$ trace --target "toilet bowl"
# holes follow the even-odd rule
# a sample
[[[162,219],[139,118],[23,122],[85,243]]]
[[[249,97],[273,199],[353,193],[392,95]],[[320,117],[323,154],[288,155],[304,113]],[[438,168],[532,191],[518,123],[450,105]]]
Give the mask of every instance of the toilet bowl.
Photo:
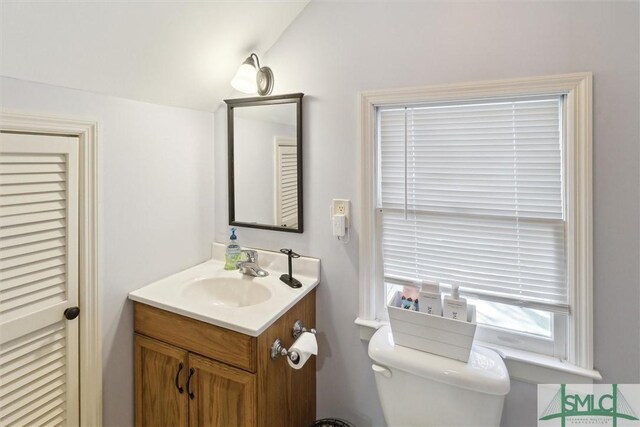
[[[378,393],[385,419],[389,427],[430,426],[499,426],[501,418],[504,399],[510,388],[510,382],[507,370],[500,356],[494,351],[478,346],[474,346],[467,363],[400,346],[395,346],[390,327],[386,326],[379,329],[370,340],[368,351],[369,355],[374,362],[373,369]]]

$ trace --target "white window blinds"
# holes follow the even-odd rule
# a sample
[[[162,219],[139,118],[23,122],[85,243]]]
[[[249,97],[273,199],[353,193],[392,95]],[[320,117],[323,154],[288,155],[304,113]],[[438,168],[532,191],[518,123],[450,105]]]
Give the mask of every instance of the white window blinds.
[[[562,96],[547,97],[378,108],[377,113],[378,167],[378,217],[383,233],[382,243],[385,281],[390,282],[423,279],[434,279],[444,283],[459,284],[463,290],[483,298],[560,312],[568,311],[565,271],[565,231],[563,189],[562,134]]]

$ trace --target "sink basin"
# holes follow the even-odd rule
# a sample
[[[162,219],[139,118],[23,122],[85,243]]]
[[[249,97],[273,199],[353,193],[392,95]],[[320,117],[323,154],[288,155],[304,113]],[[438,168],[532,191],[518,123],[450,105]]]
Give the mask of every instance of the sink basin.
[[[268,300],[272,297],[271,291],[264,285],[254,280],[247,280],[231,278],[214,277],[212,278],[202,278],[196,279],[185,286],[182,293],[184,297],[191,298],[218,306],[235,307],[244,307],[256,305],[264,302]]]
[[[288,257],[280,252],[258,251],[261,265],[270,274],[265,277],[253,277],[224,269],[226,246],[215,242],[212,246],[212,259],[162,279],[129,293],[129,298],[133,301],[224,328],[253,337],[258,337],[283,314],[310,293],[319,284],[320,274],[320,260],[302,256],[294,261],[294,275],[302,284],[302,288],[292,289],[279,279],[281,274],[286,273],[288,266]]]

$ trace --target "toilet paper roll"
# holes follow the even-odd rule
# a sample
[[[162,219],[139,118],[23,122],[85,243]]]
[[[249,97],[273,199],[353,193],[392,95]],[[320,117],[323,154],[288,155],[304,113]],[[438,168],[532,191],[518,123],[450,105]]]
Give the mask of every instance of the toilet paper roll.
[[[298,358],[295,362],[290,359],[292,358],[287,358],[290,366],[295,369],[301,369],[307,361],[312,355],[317,355],[318,347],[315,335],[309,332],[303,332],[290,348],[288,351],[298,353]]]

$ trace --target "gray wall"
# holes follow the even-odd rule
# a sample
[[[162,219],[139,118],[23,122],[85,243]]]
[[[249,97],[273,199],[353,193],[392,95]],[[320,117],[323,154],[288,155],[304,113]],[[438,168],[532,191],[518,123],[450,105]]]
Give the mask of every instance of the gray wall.
[[[153,281],[201,262],[210,257],[210,244],[213,239],[213,173],[211,169],[213,150],[213,119],[211,113],[162,106],[63,88],[11,79],[2,77],[0,81],[0,108],[50,115],[58,115],[99,121],[99,146],[100,224],[99,247],[102,295],[104,426],[133,426],[133,328],[132,305],[127,299],[127,293]]]
[[[312,2],[262,60],[274,70],[276,85],[274,93],[304,92],[304,188],[305,234],[299,235],[239,228],[239,238],[243,245],[272,249],[291,247],[303,254],[322,258],[322,281],[318,291],[317,311],[321,350],[318,367],[318,416],[340,416],[365,426],[384,424],[366,349],[353,322],[358,312],[358,222],[350,244],[344,245],[332,237],[328,209],[331,198],[351,198],[354,215],[358,216],[358,91],[588,71],[594,72],[594,240],[595,364],[607,382],[640,382],[639,237],[639,42],[639,3],[589,2],[499,2],[493,3],[427,2]],[[225,113],[221,108],[215,115],[216,241],[227,241]],[[536,425],[536,386],[516,382],[506,401],[503,424],[509,426]]]

